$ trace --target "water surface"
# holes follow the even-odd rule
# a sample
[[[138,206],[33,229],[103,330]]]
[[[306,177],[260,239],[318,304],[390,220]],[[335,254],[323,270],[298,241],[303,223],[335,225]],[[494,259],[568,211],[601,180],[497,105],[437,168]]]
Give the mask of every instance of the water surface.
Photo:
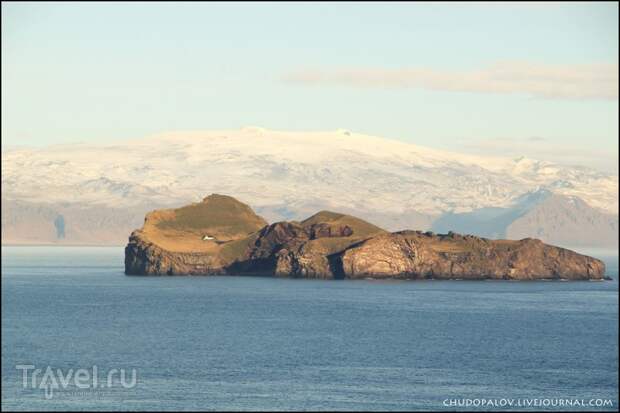
[[[442,409],[445,399],[482,398],[546,398],[611,399],[618,410],[618,258],[606,258],[608,273],[617,280],[606,282],[404,281],[333,281],[238,277],[128,277],[123,274],[123,248],[2,247],[2,409],[201,410],[401,410]],[[56,389],[49,400],[40,388],[24,388],[16,364],[63,370],[97,367],[101,375],[113,368],[137,371],[137,384],[127,389],[117,383],[110,388],[81,391],[73,386]]]

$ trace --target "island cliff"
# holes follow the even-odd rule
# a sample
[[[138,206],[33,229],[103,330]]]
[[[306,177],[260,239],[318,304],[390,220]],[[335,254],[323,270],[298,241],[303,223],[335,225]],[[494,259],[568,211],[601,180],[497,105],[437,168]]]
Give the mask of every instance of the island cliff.
[[[133,232],[125,249],[125,273],[140,275],[213,275],[218,274],[241,275],[265,275],[285,277],[336,279],[379,278],[416,279],[503,279],[514,280],[559,279],[583,280],[604,278],[605,267],[601,261],[566,249],[544,244],[540,240],[528,238],[519,241],[486,239],[469,235],[424,233],[419,231],[403,231],[391,233],[355,217],[327,211],[322,211],[303,221],[279,222],[270,224],[254,213],[250,207],[228,196],[213,194],[198,203],[176,209],[153,211],[146,216],[143,228]]]

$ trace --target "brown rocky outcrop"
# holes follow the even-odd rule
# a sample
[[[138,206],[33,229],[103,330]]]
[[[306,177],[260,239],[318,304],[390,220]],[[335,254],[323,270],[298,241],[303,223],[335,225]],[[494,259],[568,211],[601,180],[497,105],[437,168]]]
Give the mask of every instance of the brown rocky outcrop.
[[[517,241],[487,239],[468,235],[423,233],[418,231],[405,231],[390,233],[355,217],[326,211],[322,211],[301,222],[278,222],[269,225],[246,205],[230,197],[211,195],[201,203],[173,210],[158,211],[148,214],[143,228],[132,233],[125,251],[125,270],[127,274],[160,275],[177,275],[244,274],[287,277],[334,279],[385,278],[416,279],[505,279],[510,280],[565,279],[576,280],[604,278],[605,267],[601,261],[569,250],[545,244],[538,240],[529,238]],[[204,240],[204,234],[214,239]]]
[[[491,240],[472,236],[450,235],[427,235],[412,231],[404,231],[375,237],[345,251],[342,257],[343,270],[347,278],[362,278],[370,276],[374,278],[422,278],[445,279],[518,279],[522,280],[545,279],[601,279],[605,269],[601,261],[563,248],[547,245],[536,239],[527,238],[519,241]]]

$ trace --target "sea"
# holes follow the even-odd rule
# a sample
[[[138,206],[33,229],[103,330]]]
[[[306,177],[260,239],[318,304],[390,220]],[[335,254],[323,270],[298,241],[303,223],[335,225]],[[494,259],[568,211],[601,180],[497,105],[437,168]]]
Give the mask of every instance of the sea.
[[[582,281],[574,282],[313,280],[238,276],[149,277],[124,275],[122,247],[2,247],[2,410],[507,410],[618,410],[618,256],[604,256],[612,281]]]

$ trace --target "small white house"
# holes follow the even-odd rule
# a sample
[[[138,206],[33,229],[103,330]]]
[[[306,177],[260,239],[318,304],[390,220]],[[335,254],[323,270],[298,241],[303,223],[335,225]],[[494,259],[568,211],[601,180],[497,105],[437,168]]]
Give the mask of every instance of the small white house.
[[[215,238],[208,235],[204,235],[206,236],[203,236],[202,240],[204,241],[211,240],[215,240]]]

